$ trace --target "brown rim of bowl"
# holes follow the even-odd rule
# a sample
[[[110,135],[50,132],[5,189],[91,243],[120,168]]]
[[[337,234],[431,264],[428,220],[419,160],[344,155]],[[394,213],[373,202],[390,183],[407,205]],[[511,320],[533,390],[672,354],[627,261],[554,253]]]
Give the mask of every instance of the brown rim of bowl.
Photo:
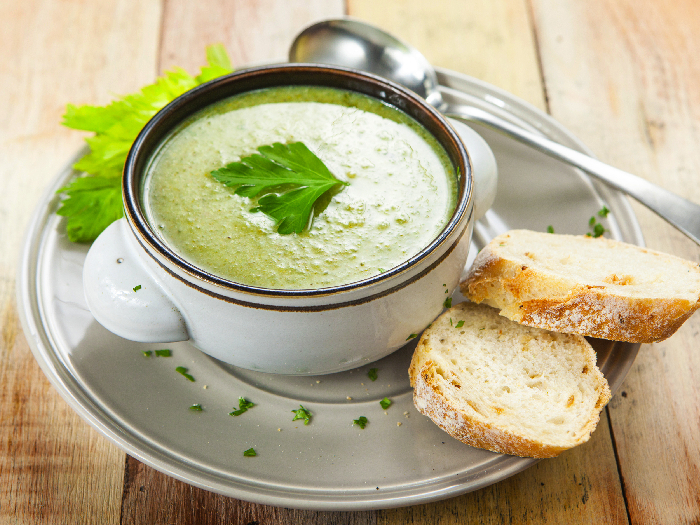
[[[473,187],[469,157],[457,134],[442,115],[414,93],[393,82],[368,73],[341,67],[312,64],[283,64],[252,68],[238,71],[203,84],[181,95],[158,112],[141,131],[129,151],[123,173],[122,186],[125,214],[134,232],[159,255],[192,277],[231,291],[271,297],[316,297],[359,289],[388,279],[406,271],[425,258],[446,241],[472,214],[466,215],[473,200]],[[168,247],[152,230],[144,215],[140,200],[142,177],[148,162],[162,140],[181,122],[193,114],[218,101],[245,92],[272,87],[290,85],[309,85],[345,89],[367,95],[402,110],[426,128],[445,149],[459,176],[457,205],[448,223],[432,242],[415,255],[388,271],[362,280],[340,285],[315,289],[270,289],[237,283],[214,275],[185,260]]]

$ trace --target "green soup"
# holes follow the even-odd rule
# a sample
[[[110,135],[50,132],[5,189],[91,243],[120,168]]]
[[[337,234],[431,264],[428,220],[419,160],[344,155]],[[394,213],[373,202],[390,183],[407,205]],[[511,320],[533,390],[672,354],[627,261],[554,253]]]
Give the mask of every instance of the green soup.
[[[298,86],[260,90],[226,99],[192,116],[167,137],[149,162],[143,189],[146,214],[154,229],[177,254],[204,270],[237,283],[272,289],[316,289],[363,280],[397,266],[426,247],[446,225],[456,206],[457,177],[444,149],[421,125],[399,110],[364,95],[330,88]],[[274,221],[261,213],[250,213],[256,201],[238,195],[209,175],[214,170],[256,152],[258,147],[278,142],[302,142],[315,153],[338,179],[350,183],[322,204],[309,230],[299,234],[276,234]]]

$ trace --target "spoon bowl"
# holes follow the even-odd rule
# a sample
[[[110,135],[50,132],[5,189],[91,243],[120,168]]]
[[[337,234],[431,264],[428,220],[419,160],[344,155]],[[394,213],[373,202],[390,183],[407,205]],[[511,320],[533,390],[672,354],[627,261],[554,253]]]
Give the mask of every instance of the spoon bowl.
[[[289,57],[290,62],[306,62],[330,64],[368,71],[392,80],[412,90],[444,114],[455,119],[483,124],[559,160],[581,169],[602,182],[636,199],[700,245],[700,206],[645,180],[522,128],[483,109],[462,104],[448,104],[443,100],[435,71],[425,57],[417,50],[382,30],[369,24],[357,20],[344,18],[328,20],[316,23],[302,31],[290,46]]]
[[[290,62],[308,62],[342,66],[370,72],[391,79],[413,91],[435,107],[439,108],[443,103],[438,87],[437,75],[425,57],[414,48],[391,35],[371,25],[353,19],[337,19],[318,23],[308,27],[297,36],[290,48],[289,55]]]

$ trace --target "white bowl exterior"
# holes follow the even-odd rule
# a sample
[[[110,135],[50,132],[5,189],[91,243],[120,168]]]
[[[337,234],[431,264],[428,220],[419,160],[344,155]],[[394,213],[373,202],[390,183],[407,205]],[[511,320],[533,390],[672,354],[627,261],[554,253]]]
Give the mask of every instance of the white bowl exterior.
[[[282,374],[323,374],[344,371],[382,358],[399,348],[421,331],[440,313],[444,302],[456,288],[468,255],[472,229],[471,214],[468,214],[447,239],[424,258],[403,272],[367,286],[316,296],[298,297],[259,296],[196,279],[140,242],[124,218],[109,227],[92,246],[86,258],[83,274],[86,301],[96,319],[109,330],[126,339],[147,342],[166,342],[190,339],[191,343],[210,356],[235,366],[258,371]]]
[[[258,299],[245,294],[230,292],[218,297],[212,296],[161,270],[164,282],[187,325],[191,342],[205,353],[217,359],[246,369],[283,374],[324,374],[348,370],[382,358],[404,345],[414,336],[422,331],[442,310],[444,301],[456,288],[468,254],[471,231],[471,221],[464,234],[451,246],[443,246],[440,254],[421,262],[411,271],[358,291],[343,292],[319,298],[276,299],[275,305],[250,302]],[[151,268],[157,272],[157,263],[152,261]]]
[[[418,334],[440,313],[444,301],[456,288],[467,260],[475,206],[481,214],[493,202],[494,191],[482,191],[480,205],[475,205],[474,168],[495,188],[497,172],[494,157],[484,140],[466,126],[454,122],[460,135],[452,135],[447,125],[447,142],[460,138],[470,159],[464,159],[471,180],[462,182],[462,196],[446,232],[420,254],[386,274],[355,284],[312,291],[266,291],[227,282],[198,270],[165,247],[147,224],[138,205],[138,190],[129,175],[138,172],[137,160],[147,138],[162,126],[168,129],[168,118],[196,99],[180,98],[151,121],[136,140],[125,166],[125,199],[126,217],[118,228],[108,228],[91,248],[85,263],[84,285],[87,302],[96,319],[108,329],[123,338],[145,342],[190,340],[193,345],[215,358],[235,366],[259,371],[286,374],[323,374],[347,370],[382,358],[405,344],[413,334]],[[234,80],[265,82],[269,71],[250,70],[238,73]],[[208,84],[190,97],[208,96],[214,84]],[[412,94],[398,94],[407,98],[421,104]],[[128,262],[116,264],[118,258]],[[315,70],[316,66],[301,66]]]

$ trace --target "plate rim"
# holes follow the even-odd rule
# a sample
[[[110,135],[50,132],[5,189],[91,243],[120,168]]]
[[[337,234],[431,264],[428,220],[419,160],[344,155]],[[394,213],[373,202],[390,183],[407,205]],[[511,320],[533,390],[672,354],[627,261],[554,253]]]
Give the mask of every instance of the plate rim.
[[[485,487],[514,475],[537,463],[536,459],[505,456],[503,461],[492,463],[470,483],[464,479],[476,477],[470,475],[451,481],[415,483],[403,489],[374,492],[366,491],[335,491],[333,496],[315,490],[303,492],[304,498],[299,501],[300,491],[291,491],[278,486],[274,489],[249,483],[238,484],[222,476],[215,477],[209,472],[204,472],[131,433],[109,417],[107,412],[85,391],[56,351],[42,316],[38,300],[37,273],[46,230],[45,226],[52,216],[59,198],[56,192],[73,173],[72,164],[87,150],[84,146],[55,178],[40,199],[27,228],[19,259],[16,281],[17,310],[24,333],[34,356],[45,375],[63,398],[80,417],[123,451],[155,469],[184,482],[222,495],[267,505],[313,510],[332,511],[374,510],[421,504],[456,496]],[[543,111],[505,91],[473,77],[442,68],[437,68],[440,75],[494,94],[520,110],[520,114],[544,121],[573,147],[587,154],[592,154],[589,149],[561,124]],[[638,222],[627,199],[621,193],[591,181],[598,195],[611,194],[626,213],[634,243],[644,246],[644,242]],[[621,375],[620,384],[627,374],[641,345],[632,345],[633,357]]]

